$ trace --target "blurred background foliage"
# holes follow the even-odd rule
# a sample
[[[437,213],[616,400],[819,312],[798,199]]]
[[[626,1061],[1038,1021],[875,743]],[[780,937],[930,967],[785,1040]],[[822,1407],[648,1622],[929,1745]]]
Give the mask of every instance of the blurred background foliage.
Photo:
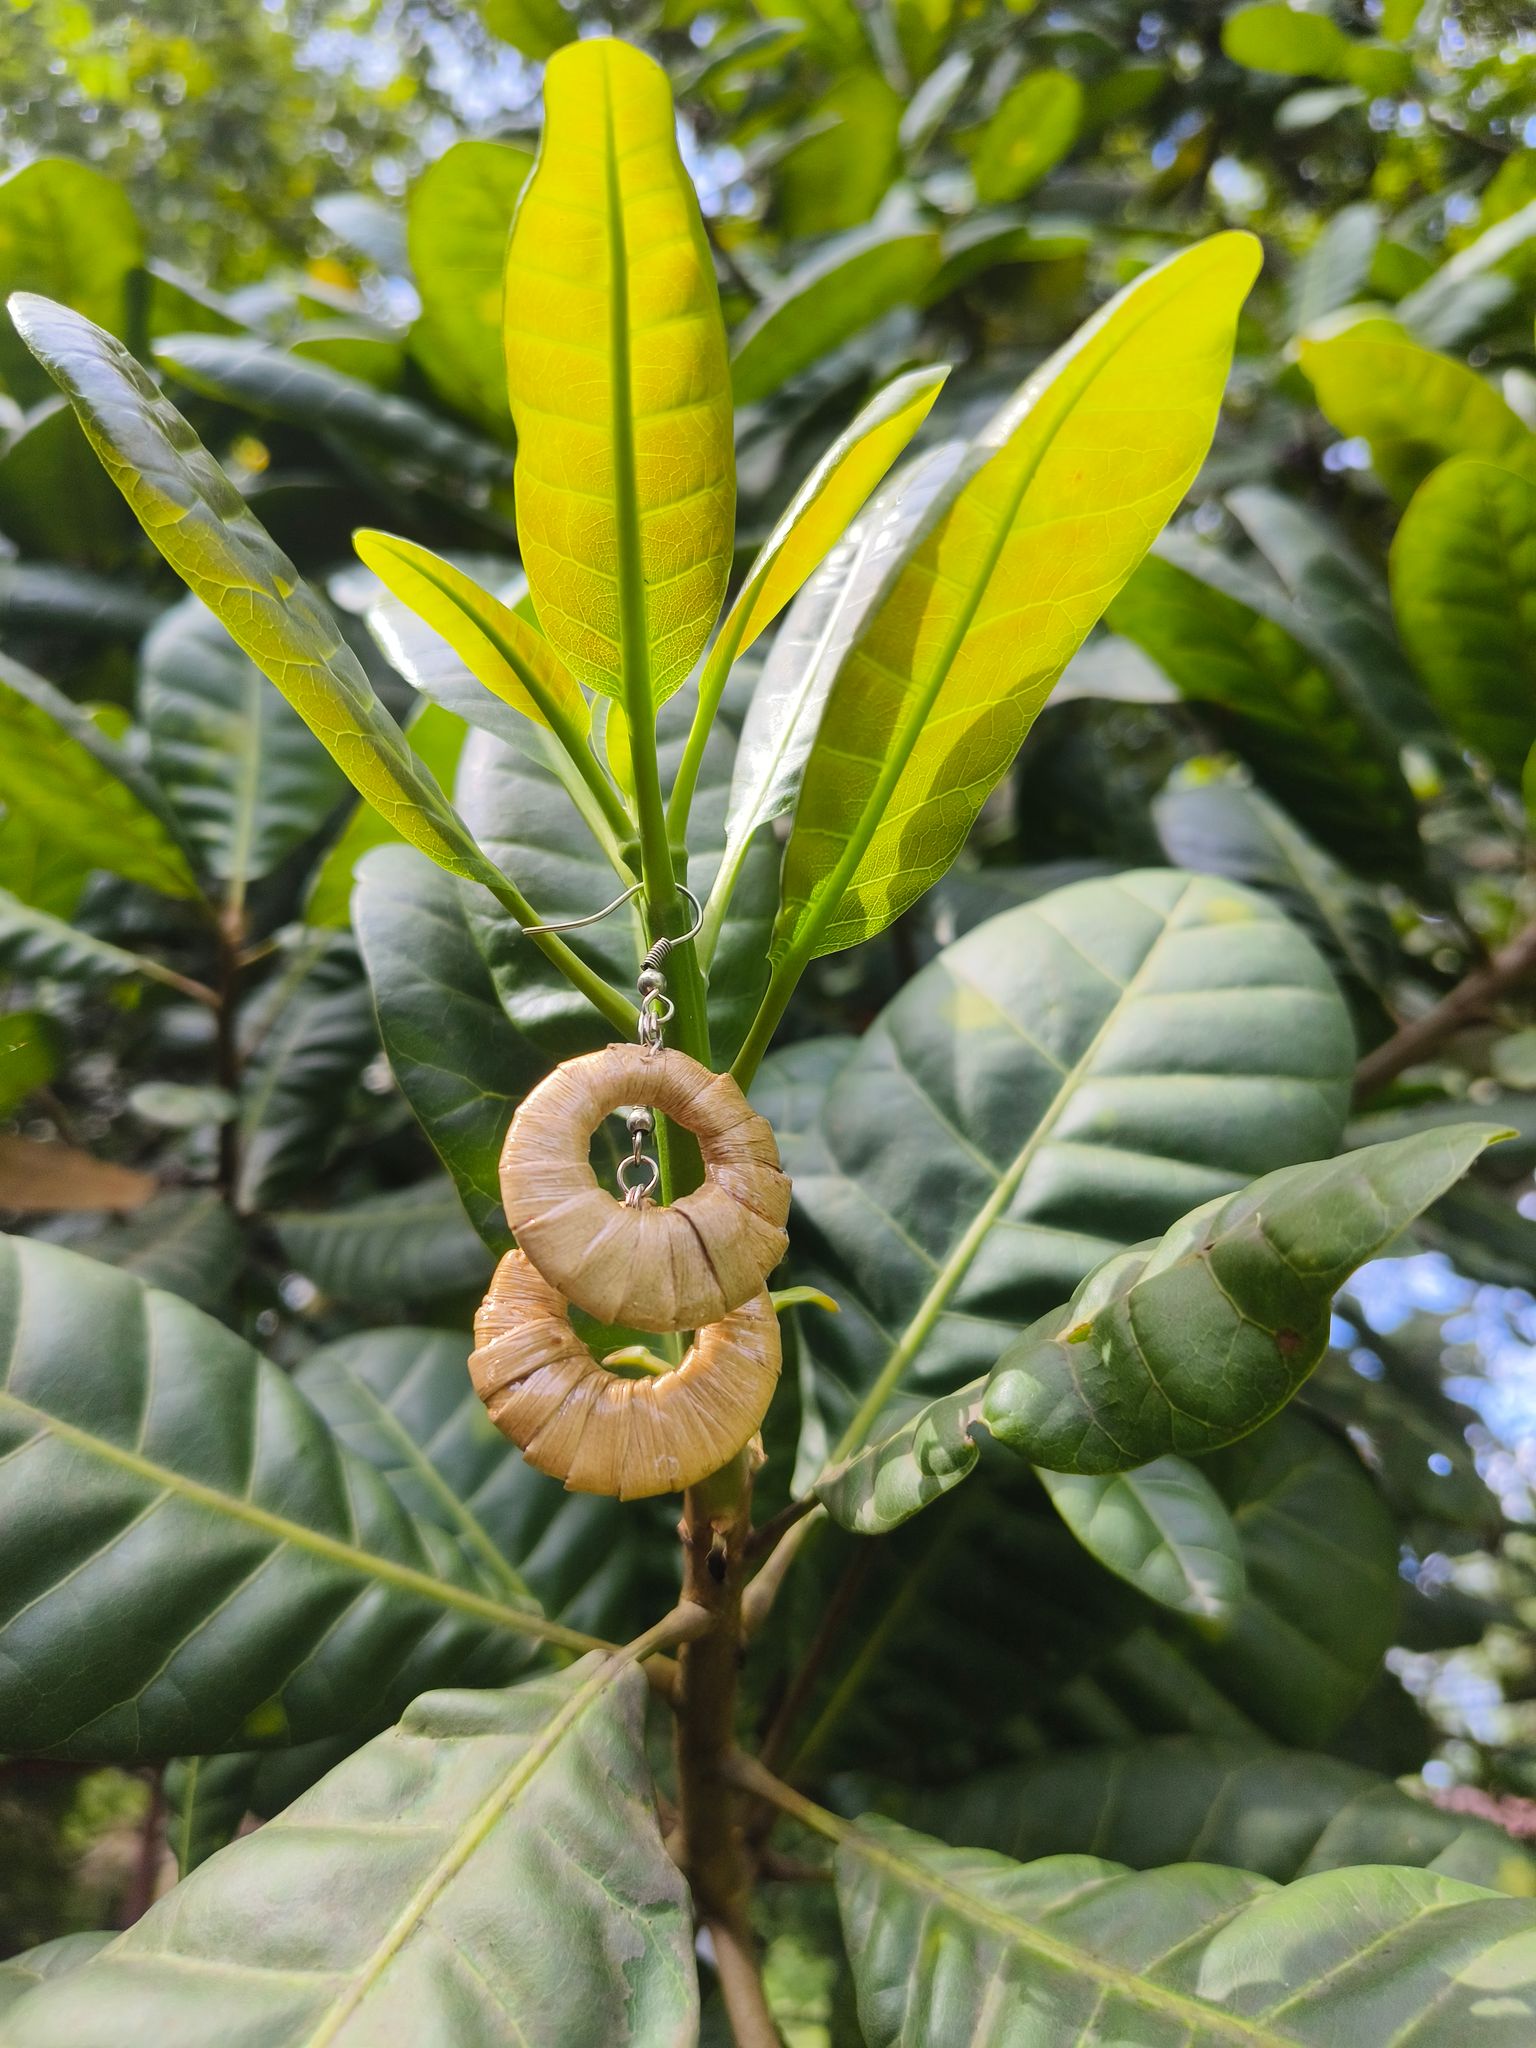
[[[646,44],[672,75],[734,339],[744,553],[874,385],[913,363],[954,363],[927,440],[970,428],[1120,283],[1213,227],[1251,226],[1266,246],[1216,447],[1184,514],[1077,659],[952,876],[880,941],[819,964],[790,1017],[791,1039],[854,1034],[937,948],[988,916],[1074,877],[1166,862],[1238,879],[1276,897],[1322,945],[1350,998],[1362,1055],[1361,1142],[1475,1111],[1520,1134],[1430,1216],[1413,1257],[1370,1269],[1340,1309],[1335,1350],[1305,1400],[1311,1424],[1363,1460],[1392,1516],[1403,1612],[1361,1619],[1365,1661],[1307,1742],[1528,1831],[1536,1811],[1536,1448],[1536,1012],[1528,979],[1536,889],[1522,780],[1536,716],[1536,26],[1522,0],[1368,0],[1362,5],[873,0],[565,7],[560,0],[149,0],[0,0],[0,288],[44,291],[111,327],[164,381],[269,529],[334,604],[356,649],[474,823],[488,819],[487,734],[465,730],[466,698],[350,557],[353,527],[383,525],[516,581],[498,303],[505,226],[535,144],[541,60],[568,38],[604,27]],[[422,885],[375,861],[372,938],[348,907],[354,866],[387,829],[358,813],[318,745],[163,569],[10,330],[0,333],[0,967],[0,1208],[7,1226],[53,1237],[184,1293],[294,1367],[325,1341],[388,1325],[464,1330],[493,1255],[466,1215],[531,1042],[547,1062],[574,1043],[569,1016],[502,1045],[515,1009],[490,936],[457,931],[467,1081],[447,1100],[430,1073],[435,999],[390,995],[388,951],[410,952]],[[0,1947],[131,1914],[155,1879],[139,1852],[158,1782],[13,1765],[1,1784]],[[1033,1742],[1256,1731],[1192,1687],[1188,1657],[1129,1606],[1096,1664],[1068,1640],[1023,1703]],[[578,1621],[623,1635],[671,1569],[663,1516],[587,1529],[613,1552]],[[794,2039],[825,2040],[839,1998],[815,1935],[780,1904],[769,1976]],[[171,818],[221,907],[210,930],[151,828],[79,801],[92,775]],[[524,886],[553,912],[591,908],[600,877],[565,874],[547,837]],[[58,786],[28,775],[28,733],[62,731],[75,752]],[[878,1622],[853,1620],[843,1649],[868,1678]],[[797,1417],[785,1415],[766,1489],[787,1488]],[[537,850],[539,777],[526,770],[520,820]],[[787,660],[816,622],[803,603],[779,633]],[[1446,1017],[1435,1007],[1479,974],[1478,998]],[[807,1055],[799,1076],[811,1093],[836,1065]],[[894,1539],[904,1572],[932,1533]]]

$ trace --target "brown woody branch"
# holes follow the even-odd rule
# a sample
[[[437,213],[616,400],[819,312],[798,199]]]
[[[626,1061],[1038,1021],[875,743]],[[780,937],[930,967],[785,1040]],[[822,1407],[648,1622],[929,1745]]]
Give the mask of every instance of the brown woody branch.
[[[1536,926],[1533,922],[1483,964],[1471,971],[1428,1011],[1406,1023],[1359,1062],[1355,1072],[1354,1099],[1359,1105],[1406,1069],[1430,1057],[1457,1032],[1487,1016],[1496,1005],[1536,972]]]

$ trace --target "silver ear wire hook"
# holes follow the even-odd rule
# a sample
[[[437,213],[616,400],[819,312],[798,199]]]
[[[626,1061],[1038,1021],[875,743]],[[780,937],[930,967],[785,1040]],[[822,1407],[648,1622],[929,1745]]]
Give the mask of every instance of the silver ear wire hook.
[[[693,923],[687,932],[676,937],[659,936],[645,954],[638,977],[640,1042],[649,1050],[660,1050],[663,1044],[663,1028],[675,1012],[667,992],[663,965],[674,948],[696,937],[702,928],[703,910],[696,895],[684,884],[676,885],[680,894],[685,897],[693,912]],[[639,881],[602,909],[583,917],[520,927],[522,935],[554,934],[595,924],[638,896],[646,885]]]
[[[645,883],[639,881],[601,909],[581,917],[519,927],[522,936],[551,935],[596,924],[631,901],[643,891]],[[644,966],[657,966],[675,946],[695,938],[702,928],[703,913],[697,897],[686,885],[677,884],[678,892],[686,898],[694,914],[694,921],[690,929],[679,937],[658,939],[646,956]]]

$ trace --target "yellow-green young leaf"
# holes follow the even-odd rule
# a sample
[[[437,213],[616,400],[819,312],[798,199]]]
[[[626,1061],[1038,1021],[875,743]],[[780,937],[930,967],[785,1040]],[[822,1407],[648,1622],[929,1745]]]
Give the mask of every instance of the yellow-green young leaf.
[[[189,426],[122,346],[84,317],[29,293],[11,298],[11,314],[24,341],[69,397],[98,456],[163,556],[291,703],[362,795],[407,839],[444,867],[500,891],[504,880],[487,862],[431,775],[422,767],[332,621]]]
[[[155,787],[131,759],[83,711],[41,679],[0,654],[0,801],[7,813],[45,845],[63,849],[80,868],[100,868],[173,897],[194,897],[201,893],[188,858]]]
[[[574,38],[576,31],[574,11],[563,6],[560,0],[480,0],[480,10],[489,30],[531,59],[542,60]]]
[[[978,200],[985,205],[1007,203],[1022,197],[1070,151],[1081,125],[1084,95],[1080,82],[1069,72],[1049,70],[1027,75],[1007,93],[994,114],[973,140],[973,170]]]
[[[724,333],[712,263],[694,193],[679,156],[670,88],[661,69],[636,49],[604,38],[571,44],[552,58],[545,79],[545,126],[536,168],[520,203],[509,249],[504,312],[509,392],[518,441],[516,489],[520,546],[540,624],[582,682],[625,701],[633,724],[686,680],[718,616],[731,558],[735,494],[731,394]]]
[[[1301,340],[1298,351],[1301,368],[1310,380],[1320,409],[1339,434],[1366,439],[1382,483],[1398,500],[1406,500],[1429,471],[1454,455],[1476,455],[1536,474],[1536,439],[1495,389],[1465,364],[1421,346],[1395,320],[1372,316]]]
[[[504,437],[511,431],[501,333],[503,278],[507,241],[516,200],[532,167],[532,154],[511,144],[467,138],[456,143],[425,169],[410,190],[407,203],[407,245],[422,308],[410,336],[410,350],[442,397]]]
[[[915,370],[892,381],[873,397],[812,470],[762,546],[721,630],[718,645],[728,649],[727,662],[743,654],[782,610],[824,558],[925,420],[948,374],[948,367]]]
[[[899,306],[917,302],[937,270],[941,254],[938,236],[933,230],[870,227],[838,239],[789,275],[776,295],[762,304],[743,324],[733,339],[732,381],[736,402],[744,406],[766,398],[790,379]]]
[[[304,922],[310,926],[344,929],[349,925],[351,893],[357,868],[365,853],[377,846],[401,842],[401,837],[371,805],[358,803],[313,877],[304,907]],[[467,731],[465,721],[441,705],[426,701],[409,723],[408,735],[412,749],[442,787],[450,789]]]
[[[787,853],[774,953],[788,982],[797,963],[850,946],[883,929],[945,872],[1064,667],[1184,495],[1210,444],[1231,355],[1236,318],[1261,260],[1253,237],[1230,232],[1209,239],[1138,279],[1083,327],[982,430],[901,557],[838,669],[809,762]]]
[[[1246,68],[1284,75],[1337,79],[1347,77],[1351,42],[1342,29],[1323,12],[1307,12],[1286,4],[1286,0],[1258,0],[1258,4],[1243,6],[1229,14],[1222,25],[1221,44],[1224,55]]]
[[[440,636],[487,689],[537,724],[553,730],[585,732],[590,720],[587,702],[576,682],[543,635],[464,572],[424,547],[366,528],[353,535],[356,553],[396,597]]]

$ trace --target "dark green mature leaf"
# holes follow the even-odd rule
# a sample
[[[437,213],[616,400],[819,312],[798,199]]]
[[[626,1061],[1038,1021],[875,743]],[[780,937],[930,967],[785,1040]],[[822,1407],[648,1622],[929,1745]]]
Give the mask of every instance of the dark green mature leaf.
[[[1354,1050],[1346,1012],[1330,975],[1306,939],[1268,903],[1232,885],[1157,870],[1073,885],[986,922],[949,947],[893,1000],[840,1070],[813,1131],[780,1134],[798,1205],[792,1232],[797,1258],[819,1274],[844,1313],[808,1327],[818,1400],[845,1452],[864,1440],[898,1387],[934,1394],[990,1369],[1009,1339],[1128,1243],[1275,1167],[1333,1150],[1340,1141]]]
[[[774,295],[759,305],[732,338],[731,380],[736,404],[750,405],[770,396],[793,377],[899,306],[917,303],[939,266],[940,246],[936,232],[925,228],[886,228],[873,225],[832,241],[786,277]]]
[[[1165,1648],[1157,1659],[1142,1654],[1151,1646],[1133,1637],[1121,1655],[1119,1677],[1133,1696],[1157,1673],[1144,1698],[1151,1728],[1224,1731],[1234,1725],[1233,1707],[1254,1727],[1283,1742],[1319,1747],[1331,1739],[1360,1705],[1396,1635],[1401,1586],[1398,1530],[1380,1495],[1353,1452],[1293,1409],[1199,1466],[1230,1509],[1241,1538],[1248,1591],[1218,1638],[1195,1623],[1159,1622]],[[1207,1715],[1198,1703],[1201,1691],[1225,1704],[1220,1716]]]
[[[221,622],[190,596],[163,616],[142,645],[137,709],[149,743],[149,764],[208,872],[224,885],[228,900],[240,904],[249,888],[318,831],[349,789],[336,765],[300,718],[231,639]]]
[[[507,1017],[471,932],[466,903],[454,883],[404,847],[386,847],[369,854],[362,864],[353,902],[354,927],[371,983],[381,1037],[397,1082],[457,1189],[463,1207],[486,1243],[501,1251],[511,1242],[499,1197],[498,1162],[507,1127],[518,1103],[549,1064]]]
[[[342,1339],[311,1352],[295,1376],[300,1390],[317,1407],[344,1448],[379,1469],[408,1512],[447,1528],[511,1595],[533,1594],[547,1612],[568,1623],[606,1635],[633,1633],[633,1595],[641,1561],[632,1518],[612,1499],[567,1492],[559,1483],[532,1469],[490,1422],[467,1374],[468,1333],[394,1328]]]
[[[868,2048],[994,2048],[1037,2041],[1058,2048],[1114,2039],[1145,2048],[1299,2048],[1299,2044],[1412,2037],[1416,2048],[1520,2048],[1536,2018],[1536,1908],[1430,1872],[1383,1868],[1319,1873],[1282,1889],[1244,1873],[1196,1863],[1141,1875],[1094,1857],[1063,1857],[1023,1866],[986,1850],[955,1850],[886,1821],[867,1817],[839,1840],[837,1875],[847,1949],[858,1986],[860,2018]]]
[[[41,1985],[78,1967],[117,1937],[109,1932],[83,1932],[58,1937],[0,1963],[0,2017],[4,2017],[19,2000]]]
[[[1299,611],[1275,584],[1199,541],[1172,534],[1162,540],[1110,607],[1110,624],[1156,659],[1186,697],[1214,707],[1231,743],[1248,760],[1256,776],[1325,844],[1364,873],[1397,872],[1417,859],[1416,811],[1397,759],[1397,741],[1349,674],[1335,663]]]
[[[1282,1169],[1186,1215],[1157,1243],[1140,1244],[1092,1272],[1065,1307],[1044,1317],[1001,1356],[991,1376],[982,1416],[994,1435],[1033,1461],[1061,1472],[1121,1472],[1169,1452],[1198,1455],[1230,1443],[1279,1410],[1311,1373],[1327,1346],[1333,1295],[1358,1266],[1383,1251],[1502,1134],[1498,1126],[1470,1124],[1346,1154],[1338,1159]]]
[[[136,538],[133,519],[94,455],[70,406],[56,394],[30,412],[0,453],[0,529],[19,551],[89,568],[108,569],[120,563]]]
[[[467,138],[453,144],[423,171],[411,188],[407,203],[407,237],[412,269],[421,300],[421,312],[411,331],[410,348],[440,396],[504,439],[511,431],[501,330],[502,276],[512,213],[533,161],[528,151],[500,142]]]
[[[697,1993],[684,1882],[662,1844],[642,1737],[647,1684],[635,1667],[592,1658],[564,1673],[497,1692],[433,1693],[274,1820],[204,1865],[100,1956],[12,2011],[12,2048],[194,2048],[215,2039],[352,2048],[387,2039],[454,2042],[457,2048],[590,2048],[595,2041],[682,2045],[696,2037]]]
[[[119,180],[103,170],[64,157],[40,157],[0,179],[0,300],[16,291],[41,292],[72,307],[119,335],[125,332],[129,273],[144,260],[143,240],[131,204]],[[0,320],[0,378],[18,400],[27,404],[48,391],[48,383],[19,344],[8,323]]]
[[[1264,486],[1252,485],[1227,493],[1226,505],[1301,614],[1332,671],[1349,678],[1354,701],[1368,706],[1397,743],[1415,739],[1443,756],[1447,751],[1445,734],[1396,636],[1389,597],[1377,564],[1360,553],[1346,529],[1311,506]]]
[[[41,836],[66,846],[79,866],[104,869],[173,897],[194,897],[200,892],[187,855],[159,794],[143,771],[82,710],[40,678],[0,654],[0,801]]]
[[[1536,1855],[1491,1823],[1446,1812],[1401,1791],[1391,1779],[1329,1756],[1240,1742],[1181,1736],[1063,1753],[1003,1769],[903,1806],[904,1819],[956,1845],[994,1850],[1023,1861],[1059,1854],[1093,1854],[1143,1870],[1192,1861],[1227,1865],[1285,1883],[1323,1871],[1375,1864],[1417,1867],[1521,1897],[1536,1892]]]
[[[10,306],[23,337],[72,401],[98,454],[164,556],[300,713],[365,798],[382,810],[399,831],[441,865],[496,889],[500,884],[434,780],[418,763],[332,620],[250,512],[224,473],[126,350],[90,322],[46,301],[22,293]]]
[[[1287,297],[1287,318],[1291,333],[1298,333],[1357,297],[1365,285],[1383,226],[1379,208],[1363,202],[1343,207],[1324,221],[1316,238],[1295,267]]]
[[[226,1306],[239,1279],[244,1251],[241,1231],[226,1202],[213,1190],[171,1189],[154,1196],[138,1213],[68,1242],[70,1249],[115,1267],[147,1286],[171,1293],[212,1314]]]
[[[235,1752],[225,1755],[174,1758],[165,1768],[162,1781],[166,1808],[166,1841],[176,1859],[179,1878],[183,1878],[234,1839],[251,1806],[260,1759],[254,1752]]]
[[[1310,935],[1343,976],[1369,992],[1380,989],[1396,965],[1397,950],[1389,918],[1378,895],[1342,868],[1295,824],[1286,812],[1224,764],[1207,760],[1188,763],[1155,800],[1153,812],[1157,833],[1171,862],[1191,871],[1228,877],[1271,895]]]
[[[344,1453],[287,1378],[209,1317],[100,1263],[31,1240],[0,1240],[0,1303],[8,1362],[0,1403],[0,1501],[9,1543],[0,1655],[0,1746],[14,1752],[120,1759],[315,1737],[370,1721],[446,1677],[501,1681],[524,1666],[537,1639],[568,1640],[568,1632],[493,1591],[451,1537],[407,1514],[372,1468]]]
[[[459,430],[417,403],[379,390],[358,378],[249,338],[184,333],[155,343],[155,359],[189,390],[310,431],[341,434],[365,447],[413,464],[437,480],[485,487],[510,480],[511,464],[506,452]]]
[[[349,1207],[276,1210],[268,1218],[288,1257],[325,1295],[361,1306],[398,1306],[485,1287],[494,1262],[448,1178],[435,1175],[415,1185],[366,1198]]]
[[[0,624],[13,631],[65,632],[109,640],[137,638],[164,608],[161,599],[130,584],[51,563],[0,561]]]
[[[1213,1623],[1226,1623],[1242,1600],[1245,1588],[1244,1562],[1237,1531],[1221,1499],[1199,1468],[1183,1459],[1165,1456],[1124,1473],[1099,1478],[1040,1470],[1041,1482],[1057,1511],[1088,1552],[1111,1571],[1161,1606]]]
[[[178,978],[160,962],[120,947],[0,889],[0,965],[19,979],[65,981],[99,989],[142,977],[174,986]]]
[[[1536,467],[1528,476],[1483,460],[1459,459],[1442,464],[1420,485],[1399,524],[1391,555],[1393,601],[1401,634],[1432,698],[1448,725],[1508,781],[1518,782],[1536,734]]]
[[[289,1200],[311,1182],[331,1156],[344,1131],[342,1112],[349,1094],[379,1043],[372,998],[354,946],[340,935],[309,934],[298,945],[282,971],[262,989],[240,1018],[246,1061],[240,1105],[240,1169],[236,1198],[243,1209],[261,1209]]]

